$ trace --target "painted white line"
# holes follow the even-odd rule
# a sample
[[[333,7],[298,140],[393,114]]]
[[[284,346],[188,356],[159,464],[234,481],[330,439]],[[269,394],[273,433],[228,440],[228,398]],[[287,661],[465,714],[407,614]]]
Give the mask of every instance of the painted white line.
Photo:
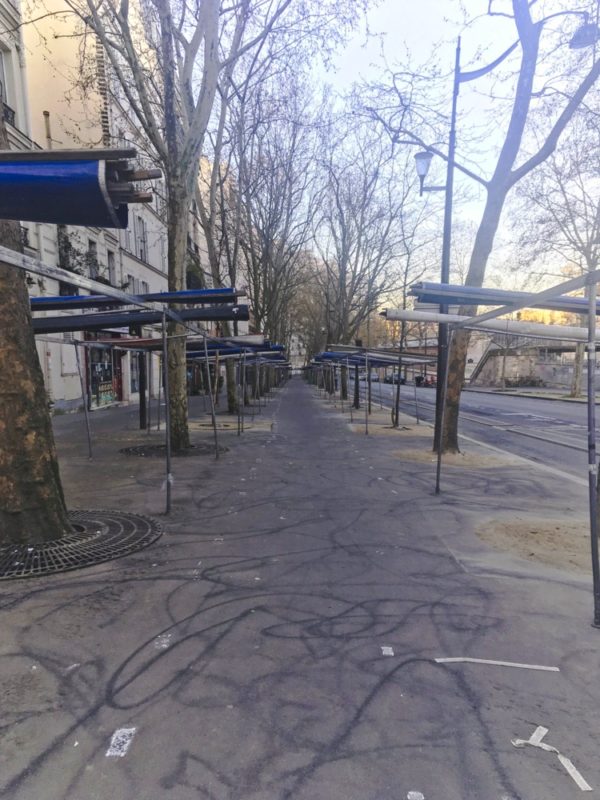
[[[382,655],[385,656],[394,656],[394,652],[393,647],[389,646],[381,646]]]
[[[424,796],[421,792],[417,791],[409,791],[407,795],[407,800],[425,800]]]
[[[563,765],[570,776],[581,791],[593,791],[592,787],[588,784],[575,767],[571,761],[571,760],[559,753],[558,758],[559,762]]]
[[[154,642],[154,646],[156,650],[167,649],[170,645],[172,634],[170,633],[162,634],[155,638]]]
[[[514,747],[521,748],[529,745],[545,751],[555,753],[559,761],[576,784],[581,791],[593,791],[592,787],[588,784],[573,764],[571,760],[562,755],[557,748],[542,741],[545,736],[549,731],[544,726],[538,726],[534,732],[528,740],[517,739],[511,741]]]
[[[437,663],[469,663],[493,665],[542,671],[557,672],[561,672],[558,667],[538,665],[529,664],[496,660],[481,659],[468,657],[451,657],[449,658],[437,658],[433,660]]]
[[[113,733],[108,750],[106,752],[106,757],[124,757],[126,754],[131,744],[136,731],[135,727],[131,728],[124,728],[118,729]]]

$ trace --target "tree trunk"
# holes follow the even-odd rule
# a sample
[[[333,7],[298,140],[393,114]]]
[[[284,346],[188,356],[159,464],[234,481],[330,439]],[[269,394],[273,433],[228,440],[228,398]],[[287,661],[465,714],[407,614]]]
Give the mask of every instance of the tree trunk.
[[[572,382],[571,384],[570,397],[578,397],[581,395],[582,375],[582,370],[585,351],[585,343],[578,343],[576,346],[574,362]],[[585,323],[587,325],[587,318]]]
[[[503,350],[501,373],[501,388],[506,389],[506,364],[508,352],[508,343]]]
[[[180,452],[190,447],[188,424],[187,378],[186,359],[186,327],[170,320],[168,326],[168,369],[170,425],[171,446],[174,452]],[[185,267],[187,240],[188,203],[180,187],[171,185],[168,190],[168,262],[169,270],[168,283],[169,291],[182,291],[185,287]]]
[[[348,400],[348,370],[347,366],[341,365],[341,400]]]
[[[228,413],[232,414],[237,413],[238,409],[237,391],[236,376],[235,363],[231,358],[225,361],[226,379],[227,405]]]
[[[446,408],[442,444],[442,452],[459,452],[458,439],[458,425],[460,398],[464,382],[467,354],[470,335],[468,331],[459,328],[454,334],[449,344],[448,365],[448,382],[446,398]],[[488,259],[490,254],[502,211],[503,204],[508,190],[504,185],[500,187],[488,190],[488,195],[481,222],[478,229],[470,261],[470,265],[465,284],[471,286],[482,286]],[[459,313],[473,317],[477,311],[471,306],[460,308]]]
[[[0,317],[3,331],[0,352],[0,375],[4,376],[0,383],[0,540],[1,544],[18,543],[35,544],[58,539],[71,530],[67,515],[61,483],[42,372],[37,355],[29,308],[29,298],[23,273],[11,266],[0,264]],[[5,246],[20,250],[20,226],[17,222],[0,221],[0,242]]]
[[[31,321],[29,298],[24,273],[16,268],[0,263],[0,324],[2,328],[2,345],[0,349],[0,455],[0,544],[37,544],[58,539],[71,530],[64,499],[42,371],[38,358]],[[0,244],[18,252],[22,251],[20,226],[18,222],[0,220]],[[9,149],[6,127],[0,113],[0,150]],[[0,109],[2,98],[2,87],[0,87]]]

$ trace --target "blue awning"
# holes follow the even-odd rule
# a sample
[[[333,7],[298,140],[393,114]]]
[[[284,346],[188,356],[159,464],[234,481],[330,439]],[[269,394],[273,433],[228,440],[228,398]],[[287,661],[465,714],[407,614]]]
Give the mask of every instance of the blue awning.
[[[106,182],[106,161],[97,159],[63,160],[53,159],[49,161],[38,161],[19,160],[4,162],[0,161],[0,218],[41,222],[115,228],[126,228],[128,218],[127,205],[114,205],[109,195]]]

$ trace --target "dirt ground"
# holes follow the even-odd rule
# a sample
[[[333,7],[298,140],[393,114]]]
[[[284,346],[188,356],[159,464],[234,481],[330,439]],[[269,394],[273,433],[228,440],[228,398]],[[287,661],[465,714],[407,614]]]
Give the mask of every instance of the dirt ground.
[[[589,523],[584,519],[548,519],[533,517],[524,517],[515,519],[489,520],[476,527],[475,532],[482,541],[498,550],[508,551],[520,557],[576,572],[589,572],[590,556]]]

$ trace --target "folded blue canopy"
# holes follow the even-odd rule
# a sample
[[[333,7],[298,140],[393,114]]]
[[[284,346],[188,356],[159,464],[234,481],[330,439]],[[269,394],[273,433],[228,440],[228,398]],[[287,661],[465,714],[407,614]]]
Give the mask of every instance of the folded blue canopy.
[[[109,195],[106,183],[106,161],[97,159],[63,160],[54,159],[46,161],[13,160],[5,162],[0,161],[0,218],[37,222],[42,222],[112,228],[126,228],[128,219],[127,204],[115,205]]]

